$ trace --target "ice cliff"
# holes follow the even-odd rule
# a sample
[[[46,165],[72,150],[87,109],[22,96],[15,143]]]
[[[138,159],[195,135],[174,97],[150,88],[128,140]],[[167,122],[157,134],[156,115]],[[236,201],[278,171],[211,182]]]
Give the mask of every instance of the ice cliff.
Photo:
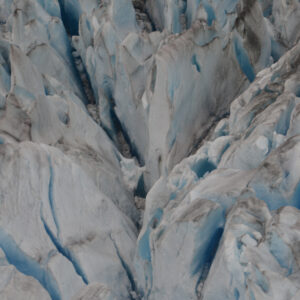
[[[294,0],[0,0],[0,300],[7,300],[229,300],[299,300],[300,294],[300,1]]]

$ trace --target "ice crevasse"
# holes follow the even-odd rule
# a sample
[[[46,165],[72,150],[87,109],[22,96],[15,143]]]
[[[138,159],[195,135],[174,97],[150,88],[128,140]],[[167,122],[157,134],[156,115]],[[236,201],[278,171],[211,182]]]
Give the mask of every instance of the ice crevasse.
[[[296,0],[64,0],[0,0],[0,299],[7,300],[143,300],[243,300],[296,300],[300,297],[300,3]]]

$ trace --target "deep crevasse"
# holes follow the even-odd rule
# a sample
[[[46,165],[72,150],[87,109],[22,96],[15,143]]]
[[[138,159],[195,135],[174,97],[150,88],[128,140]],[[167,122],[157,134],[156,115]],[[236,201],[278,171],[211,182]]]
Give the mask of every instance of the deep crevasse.
[[[299,96],[300,84],[300,6],[298,1],[212,0],[122,0],[0,0],[0,229],[1,299],[111,299],[212,299],[294,299],[300,298],[299,273],[300,209],[300,142]]]

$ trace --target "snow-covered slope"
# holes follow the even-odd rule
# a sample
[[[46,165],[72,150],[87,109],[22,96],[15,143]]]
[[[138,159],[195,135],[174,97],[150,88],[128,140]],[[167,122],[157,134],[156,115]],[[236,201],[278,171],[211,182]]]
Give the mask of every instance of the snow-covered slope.
[[[300,297],[300,7],[298,0],[225,0],[0,0],[0,287],[0,299],[105,300],[139,299],[164,300],[206,299],[213,300],[266,299],[295,300]]]

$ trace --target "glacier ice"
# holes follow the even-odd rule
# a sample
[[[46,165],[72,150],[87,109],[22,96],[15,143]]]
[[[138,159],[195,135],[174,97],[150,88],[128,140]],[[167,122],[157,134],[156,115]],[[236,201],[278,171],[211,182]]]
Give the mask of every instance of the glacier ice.
[[[0,299],[61,300],[143,300],[197,299],[218,300],[260,299],[297,300],[300,296],[299,271],[300,213],[300,3],[296,0],[121,0],[0,0],[0,295]]]
[[[277,63],[257,74],[257,78],[248,89],[232,102],[229,118],[222,120],[209,135],[197,152],[177,164],[169,174],[157,181],[147,195],[143,228],[137,241],[141,241],[157,209],[163,209],[163,217],[157,229],[152,230],[148,238],[152,245],[150,259],[154,262],[158,259],[160,263],[152,265],[154,278],[158,278],[150,288],[140,279],[142,288],[150,290],[150,299],[178,299],[190,299],[196,294],[200,299],[266,299],[274,297],[280,299],[293,299],[299,289],[296,264],[287,274],[280,271],[290,261],[297,261],[297,250],[288,250],[292,247],[297,247],[297,241],[293,238],[294,245],[274,235],[274,243],[266,244],[267,250],[261,246],[253,256],[262,256],[261,261],[254,263],[268,274],[262,262],[265,256],[275,255],[278,263],[273,275],[261,275],[261,269],[247,269],[245,264],[254,264],[248,256],[243,264],[238,256],[232,255],[239,250],[231,247],[244,243],[248,246],[258,247],[259,242],[254,239],[256,234],[260,234],[260,240],[264,240],[263,236],[273,235],[261,229],[256,233],[244,231],[243,226],[255,228],[263,222],[271,223],[271,213],[280,214],[282,209],[289,211],[298,221],[300,175],[299,170],[299,136],[297,132],[288,133],[298,122],[290,116],[298,115],[297,108],[299,101],[295,87],[299,81],[299,65],[294,62],[299,60],[299,43],[281,58]],[[186,254],[194,248],[189,239],[195,243],[200,238],[203,244],[199,251],[213,255],[214,250],[207,251],[208,247],[220,244],[215,259],[202,265],[200,260],[206,257],[203,253],[195,264],[193,253]],[[213,223],[215,227],[212,233],[208,224],[197,232],[190,228],[190,223],[200,227],[203,222],[209,222],[209,218],[205,213],[207,208],[212,215],[217,207],[220,211]],[[274,278],[274,288],[257,291],[257,286],[250,289],[247,282],[257,282],[258,287],[264,286],[266,282],[270,282]],[[235,242],[227,236],[227,227],[233,226],[233,231],[239,234]],[[139,272],[143,272],[140,266],[146,265],[145,259],[138,253],[136,260]],[[285,287],[277,290],[276,280],[286,282]],[[169,280],[169,271],[172,267],[176,268],[170,273],[179,278]],[[256,222],[254,217],[266,210],[265,221],[258,215]],[[188,283],[178,286],[178,282],[182,282],[184,278],[189,278]],[[198,272],[188,273],[191,265],[195,267]],[[235,225],[230,225],[231,215],[236,213],[237,217],[232,219]],[[249,215],[245,220],[240,218],[241,213]],[[226,239],[230,240],[230,246],[226,244]],[[226,263],[222,259],[226,255]],[[184,260],[184,266],[179,266]],[[175,256],[171,257],[174,250]],[[223,281],[228,277],[228,282]]]

